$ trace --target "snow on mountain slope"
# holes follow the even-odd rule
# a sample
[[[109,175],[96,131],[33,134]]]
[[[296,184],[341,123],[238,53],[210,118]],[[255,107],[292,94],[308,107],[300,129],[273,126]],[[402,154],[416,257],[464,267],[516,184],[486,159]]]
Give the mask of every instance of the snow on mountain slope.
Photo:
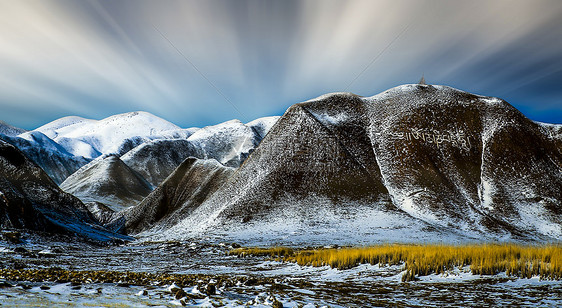
[[[89,163],[67,178],[59,187],[65,191],[79,198],[85,203],[92,202],[98,202],[106,205],[115,211],[117,211],[135,204],[139,202],[152,191],[152,186],[140,175],[130,168],[115,155],[107,155],[109,156],[100,157]]]
[[[228,178],[234,173],[235,168],[225,167],[214,159],[202,160],[191,157],[183,162],[166,180],[138,205],[129,208],[113,216],[108,228],[131,233],[136,233],[152,226],[156,223],[163,226],[176,224],[182,217],[190,214],[193,209],[225,183]]]
[[[83,118],[76,116],[68,116],[53,121],[46,124],[34,130],[40,132],[52,139],[59,137],[59,131],[63,132],[67,131],[67,132],[82,126],[83,125],[91,124],[96,122],[96,120]]]
[[[24,129],[18,128],[11,125],[3,121],[0,121],[0,135],[4,135],[12,137],[12,136],[16,136],[22,133],[26,132],[26,130]]]
[[[546,135],[553,139],[562,140],[562,124],[551,124],[547,123],[535,122],[543,130]]]
[[[45,135],[39,132],[35,131],[31,131],[18,135],[19,138],[24,139],[28,141],[45,150],[53,152],[57,152],[64,155],[71,155],[66,149]]]
[[[265,117],[259,118],[250,122],[246,123],[246,127],[247,126],[251,128],[259,135],[260,139],[263,139],[267,133],[279,119],[281,117],[279,116],[271,116],[269,117]]]
[[[291,239],[291,234],[328,241],[345,229],[363,239],[375,241],[394,241],[434,234],[435,238],[510,239],[559,240],[562,236],[562,148],[560,140],[553,138],[539,125],[526,118],[512,106],[500,99],[475,95],[445,86],[403,85],[369,98],[363,98],[347,93],[332,94],[291,106],[239,169],[214,193],[203,200],[187,200],[184,204],[191,203],[190,210],[178,224],[153,222],[153,231],[170,228],[162,233],[153,233],[148,225],[144,234],[160,238],[173,238],[215,234],[241,235],[257,237],[274,236],[271,240]],[[371,218],[362,215],[368,208]],[[407,221],[406,225],[387,222]]]
[[[238,167],[267,133],[279,117],[267,117],[255,120],[245,125],[235,120],[212,126],[194,132],[192,137],[185,139],[159,139],[143,143],[121,157],[126,164],[139,173],[153,185],[157,186],[167,177],[187,158],[191,156],[202,159],[216,159],[231,167]]]
[[[169,131],[180,131],[175,134],[187,133],[175,125],[151,114],[146,112],[130,112],[109,117],[105,119],[97,121],[75,117],[68,117],[54,121],[39,128],[36,130],[43,132],[48,136],[52,136],[53,140],[61,144],[68,152],[72,154],[89,158],[94,158],[102,154],[110,154],[117,153],[122,154],[143,142],[150,140],[154,137],[164,134],[174,134]],[[127,142],[133,142],[129,146]]]
[[[155,187],[157,186],[173,172],[185,159],[198,153],[196,147],[189,141],[185,139],[160,139],[144,143],[130,151],[121,157],[122,161],[145,178],[150,183]]]
[[[80,156],[74,156],[67,152],[64,148],[41,133],[36,131],[32,131],[19,135],[22,137],[16,137],[0,136],[1,139],[15,146],[25,154],[30,159],[41,167],[51,178],[56,184],[60,184],[70,175],[81,167],[89,162],[90,160]]]
[[[154,136],[154,139],[187,139],[197,131],[201,128],[196,127],[192,127],[190,128],[182,129],[165,131],[160,134],[156,136]]]
[[[196,149],[196,154],[192,156],[204,159],[215,159],[226,166],[238,167],[241,164],[259,143],[261,139],[252,128],[245,125],[238,120],[233,120],[218,124],[205,127],[197,131],[187,139]]]
[[[24,154],[11,144],[0,140],[0,228],[14,228],[77,235],[91,240],[108,241],[116,239],[127,239],[127,237],[113,233],[96,224],[90,213],[80,201],[75,197],[62,191],[41,168],[27,158]]]
[[[90,158],[94,158],[103,154],[98,151],[90,144],[78,139],[63,137],[59,137],[56,142],[67,152],[71,153],[72,155]]]

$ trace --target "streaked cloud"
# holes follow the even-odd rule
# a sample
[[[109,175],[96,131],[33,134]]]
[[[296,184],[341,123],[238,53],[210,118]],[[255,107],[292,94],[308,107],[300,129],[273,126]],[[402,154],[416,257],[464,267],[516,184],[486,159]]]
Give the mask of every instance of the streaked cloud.
[[[372,95],[399,84],[416,82],[423,72],[429,82],[454,86],[471,92],[502,97],[536,120],[562,122],[562,40],[562,1],[552,1],[268,1],[15,1],[1,0],[0,5],[0,106],[3,121],[29,129],[65,115],[99,118],[126,111],[145,110],[184,126],[207,125],[234,118],[248,121],[257,117],[282,113],[291,104],[328,92],[341,91],[384,49],[383,54],[348,89],[360,95]],[[156,31],[155,26],[223,92],[242,114],[222,98]],[[396,40],[397,35],[407,27],[407,31]]]

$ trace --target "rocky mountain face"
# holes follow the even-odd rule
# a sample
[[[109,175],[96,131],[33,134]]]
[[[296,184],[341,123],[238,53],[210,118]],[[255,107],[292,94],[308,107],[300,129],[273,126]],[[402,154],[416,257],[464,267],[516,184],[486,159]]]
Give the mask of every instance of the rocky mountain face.
[[[211,126],[205,127],[195,132],[186,139],[159,139],[144,143],[123,155],[121,159],[129,166],[140,174],[155,187],[170,175],[188,156],[203,159],[214,159],[226,166],[238,168],[242,163],[261,141],[279,117],[274,116],[257,119],[244,125],[238,119]]]
[[[214,159],[202,160],[191,157],[185,160],[169,177],[138,205],[127,209],[115,215],[109,225],[112,229],[128,233],[136,233],[153,226],[157,222],[166,225],[174,225],[183,217],[187,216],[208,197],[221,187],[234,172],[234,168],[224,166]]]
[[[163,139],[150,141],[136,147],[121,157],[124,163],[129,166],[135,171],[146,179],[152,185],[156,187],[167,177],[188,157],[193,156],[196,152],[195,147],[187,139]]]
[[[98,225],[84,205],[75,197],[62,191],[58,187],[41,168],[31,161],[20,151],[12,145],[0,140],[0,228],[10,228],[25,229],[78,235],[93,240],[104,241],[127,238],[108,231]]]
[[[239,169],[235,172],[215,191],[203,198],[169,200],[168,209],[179,209],[186,205],[189,210],[172,215],[183,219],[177,223],[166,219],[142,217],[147,224],[130,223],[132,231],[168,229],[159,237],[174,238],[212,232],[244,234],[270,232],[279,238],[281,233],[294,236],[326,238],[325,232],[348,233],[356,237],[395,240],[398,233],[402,240],[434,234],[447,238],[451,235],[458,239],[560,239],[562,232],[562,150],[558,127],[539,124],[528,119],[506,102],[496,98],[480,96],[443,86],[419,85],[404,85],[371,97],[363,98],[347,93],[336,93],[292,106],[282,117]],[[130,210],[124,221],[139,221],[141,210]]]
[[[117,155],[108,155],[96,159],[90,163],[84,166],[65,180],[59,187],[65,191],[79,198],[85,203],[98,202],[103,204],[115,211],[118,211],[138,203],[152,191],[152,186],[140,175],[129,167]]]
[[[37,132],[26,132],[16,137],[0,136],[1,139],[15,146],[25,154],[30,159],[41,167],[51,178],[57,184],[61,184],[65,179],[91,160],[80,156],[75,156],[67,152],[64,148],[41,133]]]

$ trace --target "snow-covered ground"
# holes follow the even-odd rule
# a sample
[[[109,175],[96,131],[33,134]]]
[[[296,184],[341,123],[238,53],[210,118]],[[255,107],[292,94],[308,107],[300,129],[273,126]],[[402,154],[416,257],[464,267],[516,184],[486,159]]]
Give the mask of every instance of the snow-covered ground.
[[[53,242],[41,242],[34,238],[28,238],[26,243],[15,252],[16,245],[0,243],[0,262],[3,268],[12,268],[16,262],[27,269],[52,268],[80,271],[104,271],[179,274],[195,277],[192,283],[182,285],[179,280],[174,282],[149,281],[141,285],[130,284],[126,281],[110,283],[97,283],[85,281],[78,283],[13,281],[0,276],[0,303],[7,306],[28,306],[47,307],[64,305],[79,306],[104,306],[165,307],[186,305],[192,307],[272,307],[277,300],[284,307],[381,307],[394,306],[417,307],[471,307],[494,306],[553,307],[560,305],[562,298],[562,282],[540,280],[536,277],[529,279],[518,279],[501,274],[493,276],[472,275],[468,267],[453,270],[445,274],[425,276],[414,282],[402,283],[403,265],[385,266],[364,264],[348,270],[339,270],[326,267],[310,267],[270,260],[265,257],[241,257],[227,255],[233,244],[206,240],[193,240],[181,242],[134,242],[128,245],[111,247],[96,247],[83,244],[69,245]],[[216,292],[209,291],[209,285],[216,285]]]

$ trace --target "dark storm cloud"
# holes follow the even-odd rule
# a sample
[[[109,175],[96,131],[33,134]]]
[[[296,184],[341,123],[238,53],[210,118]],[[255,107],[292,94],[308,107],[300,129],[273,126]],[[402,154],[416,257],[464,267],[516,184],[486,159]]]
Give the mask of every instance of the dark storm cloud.
[[[98,118],[133,110],[146,110],[184,126],[212,124],[233,118],[247,121],[257,117],[282,113],[289,105],[328,92],[341,91],[367,67],[366,71],[347,89],[361,95],[371,95],[400,84],[416,82],[422,74],[432,83],[449,85],[472,92],[503,97],[537,121],[562,122],[562,90],[560,86],[562,65],[562,1],[210,1],[0,1],[0,105],[3,120],[30,129],[67,114]],[[228,102],[155,30],[154,26],[217,87],[235,106]],[[382,52],[381,56],[370,66],[373,59]]]

